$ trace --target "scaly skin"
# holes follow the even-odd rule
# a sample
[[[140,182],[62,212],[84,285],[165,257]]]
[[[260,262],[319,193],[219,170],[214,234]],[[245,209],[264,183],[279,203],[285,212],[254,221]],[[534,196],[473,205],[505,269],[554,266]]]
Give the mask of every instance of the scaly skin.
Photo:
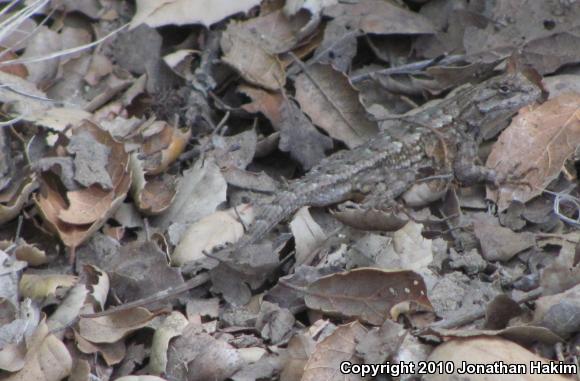
[[[521,73],[513,73],[495,77],[463,91],[411,116],[402,118],[397,130],[383,131],[362,145],[348,151],[340,151],[324,159],[305,176],[290,183],[287,189],[279,193],[273,202],[258,206],[255,221],[242,239],[232,246],[225,249],[229,252],[238,250],[248,245],[256,243],[279,223],[304,206],[325,206],[345,201],[357,194],[379,196],[388,201],[392,201],[412,186],[426,172],[436,175],[454,175],[459,181],[497,181],[494,171],[473,165],[476,148],[481,139],[481,128],[488,124],[509,118],[521,108],[540,99],[542,95],[541,87]]]

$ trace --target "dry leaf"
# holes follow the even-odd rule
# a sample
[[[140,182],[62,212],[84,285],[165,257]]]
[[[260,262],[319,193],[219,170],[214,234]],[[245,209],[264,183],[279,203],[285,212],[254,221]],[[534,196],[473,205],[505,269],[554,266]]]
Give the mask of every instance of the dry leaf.
[[[315,347],[316,343],[308,333],[304,332],[293,336],[287,344],[287,349],[288,359],[280,375],[280,381],[300,381],[304,372],[304,368],[312,353]]]
[[[534,323],[547,328],[563,338],[568,338],[580,329],[580,284],[574,287],[559,294],[543,296],[536,301],[536,309],[534,313]]]
[[[197,326],[190,324],[184,331],[182,335],[171,341],[168,353],[167,378],[172,379],[194,381],[219,380],[226,380],[242,367],[243,363],[241,358],[237,350],[225,341],[219,340],[205,333],[200,333],[196,332]]]
[[[347,77],[328,66],[318,64],[309,66],[308,75],[300,74],[296,79],[296,98],[300,104],[303,111],[311,118],[314,123],[323,129],[332,137],[342,141],[350,148],[358,146],[377,133],[378,129],[377,125],[366,118],[366,111],[359,101],[358,95],[349,82]]]
[[[130,186],[131,178],[128,167],[129,159],[123,145],[114,141],[110,134],[91,122],[86,121],[71,130],[72,135],[89,133],[98,143],[110,149],[110,155],[107,159],[106,166],[106,172],[110,177],[112,189],[106,190],[97,184],[63,194],[60,185],[54,177],[43,174],[41,178],[40,193],[35,195],[34,199],[44,220],[53,231],[57,232],[63,243],[73,249],[90,237],[97,230],[102,226],[109,216],[113,214],[125,197]],[[61,145],[60,153],[65,149]],[[55,152],[60,150],[55,148]]]
[[[308,307],[312,309],[320,310],[326,313],[357,318],[374,325],[381,325],[390,315],[391,308],[400,303],[410,301],[415,302],[424,309],[431,310],[432,307],[426,295],[425,283],[420,275],[412,271],[386,271],[370,268],[359,268],[351,271],[327,276],[319,279],[308,286],[305,295],[305,301]]]
[[[237,70],[243,76],[246,81],[270,90],[277,90],[281,88],[285,85],[286,79],[284,68],[275,54],[267,50],[255,36],[251,33],[240,22],[232,21],[222,35],[221,42],[221,48],[224,53],[222,60]]]
[[[78,277],[69,275],[53,274],[55,275],[23,274],[19,285],[19,289],[22,297],[27,297],[32,299],[41,300],[50,296],[55,296],[57,289],[62,289],[67,290],[73,286],[78,281]]]
[[[294,17],[287,17],[282,10],[277,10],[262,16],[256,17],[238,24],[250,34],[269,52],[278,54],[286,52],[294,48],[301,36],[300,31],[309,22],[309,15],[307,13],[299,14]]]
[[[77,348],[82,352],[86,354],[100,354],[109,366],[120,363],[126,355],[126,346],[124,342],[120,341],[113,343],[105,343],[97,344],[87,341],[76,332],[75,333],[75,339],[77,343]]]
[[[185,171],[177,187],[177,194],[171,206],[164,212],[153,220],[155,225],[164,230],[172,224],[188,224],[196,221],[214,212],[217,206],[226,200],[226,193],[227,185],[217,165],[211,160],[199,160],[191,168]]]
[[[284,97],[279,93],[275,92],[271,92],[247,85],[243,85],[238,88],[238,90],[251,98],[252,102],[244,104],[242,108],[248,112],[253,113],[261,112],[274,126],[278,126],[281,122],[282,118],[281,114]]]
[[[149,367],[150,372],[154,374],[164,374],[166,370],[167,360],[167,350],[171,339],[180,335],[188,324],[188,320],[181,313],[174,311],[173,313],[166,317],[162,324],[155,332],[151,346],[151,353]]]
[[[15,218],[20,212],[22,208],[28,200],[30,195],[38,186],[35,174],[29,174],[29,175],[20,179],[16,178],[13,178],[12,185],[5,189],[0,194],[0,225]]]
[[[357,343],[363,336],[367,332],[363,325],[356,321],[346,325],[340,326],[330,335],[317,344],[313,352],[305,366],[302,381],[312,381],[337,379],[344,380],[361,380],[360,376],[356,374],[343,374],[340,370],[340,364],[346,361],[355,364],[359,364],[363,362],[356,354],[356,347]]]
[[[246,12],[253,7],[260,4],[260,0],[237,0],[233,2],[225,0],[137,0],[137,11],[131,23],[131,29],[136,27],[143,22],[152,27],[169,25],[201,24],[208,27],[217,22],[231,15],[242,12]]]
[[[162,213],[170,207],[176,195],[176,190],[175,181],[171,176],[146,177],[146,173],[143,168],[145,163],[138,158],[138,155],[135,153],[130,156],[130,165],[132,176],[132,185],[131,190],[135,204],[138,210],[146,215],[157,215]]]
[[[351,30],[360,29],[365,33],[380,34],[430,34],[435,32],[435,28],[427,18],[414,12],[402,8],[387,1],[375,0],[365,0],[355,3],[348,3],[335,5],[324,10],[323,14],[333,18],[340,23],[349,26]]]
[[[238,217],[242,217],[245,223],[250,223],[253,219],[253,209],[248,205],[242,205],[235,209],[230,209],[226,211],[218,211],[208,216],[203,218],[191,225],[183,235],[181,240],[175,249],[172,255],[172,264],[175,266],[181,266],[188,262],[205,259],[206,257],[202,252],[209,251],[216,246],[228,243],[233,243],[240,239],[244,234],[244,225],[239,221]]]
[[[567,93],[559,96],[546,102],[530,111],[521,113],[513,121],[509,128],[505,130],[494,147],[487,161],[486,166],[495,169],[498,173],[508,179],[506,183],[500,185],[499,191],[488,188],[487,196],[498,204],[500,211],[505,210],[513,199],[524,203],[543,192],[546,187],[560,172],[565,162],[575,151],[580,144],[580,123],[579,116],[580,94]]]
[[[59,381],[69,375],[72,369],[72,358],[64,343],[54,335],[49,333],[46,323],[42,320],[34,334],[28,342],[28,351],[26,355],[25,365],[20,371],[3,379],[6,381],[28,381],[32,380],[55,381]]]
[[[473,226],[474,232],[480,243],[482,256],[489,261],[508,261],[517,254],[529,248],[534,246],[536,242],[534,233],[526,232],[517,233],[508,228],[500,226],[496,218],[484,213],[478,213],[473,216]]]
[[[290,223],[290,227],[295,238],[296,246],[296,265],[308,264],[312,257],[313,252],[326,240],[326,236],[320,225],[317,224],[309,213],[308,207],[302,207],[295,215]]]
[[[81,318],[78,324],[79,328],[79,334],[85,339],[93,343],[113,343],[118,341],[135,331],[148,325],[155,316],[144,308],[134,308],[129,310],[121,311],[105,316],[93,318]]]

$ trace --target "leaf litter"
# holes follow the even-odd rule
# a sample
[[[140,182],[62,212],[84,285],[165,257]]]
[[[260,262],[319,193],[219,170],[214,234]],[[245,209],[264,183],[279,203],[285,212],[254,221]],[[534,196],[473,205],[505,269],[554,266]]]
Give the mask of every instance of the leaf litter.
[[[580,191],[578,186],[580,81],[577,33],[580,8],[578,2],[471,1],[221,1],[189,0],[118,2],[95,0],[51,2],[49,0],[3,2],[0,23],[0,102],[2,106],[0,146],[0,379],[13,380],[266,380],[361,379],[358,375],[340,373],[340,364],[392,364],[423,361],[519,363],[557,361],[578,366],[579,300]],[[499,69],[515,49],[521,61],[540,71],[551,97],[545,103],[522,109],[500,136],[495,129],[482,132],[488,140],[480,149],[481,161],[501,175],[501,184],[424,188],[392,205],[366,205],[354,200],[328,208],[304,208],[262,241],[226,258],[212,256],[212,248],[240,239],[258,207],[333,152],[356,147],[389,125],[389,119],[443,97],[465,82],[476,83]],[[455,376],[439,372],[422,379],[451,380]],[[568,379],[551,373],[541,379]]]

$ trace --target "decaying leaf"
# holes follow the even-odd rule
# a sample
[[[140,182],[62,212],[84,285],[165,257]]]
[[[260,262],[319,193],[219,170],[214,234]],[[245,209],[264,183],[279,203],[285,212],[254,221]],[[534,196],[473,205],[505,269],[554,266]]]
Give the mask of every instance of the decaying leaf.
[[[366,332],[366,330],[363,325],[356,321],[346,325],[340,326],[330,335],[317,344],[313,352],[304,368],[304,373],[301,380],[306,381],[327,380],[331,379],[352,380],[360,380],[360,376],[356,374],[344,374],[340,372],[340,364],[345,361],[355,364],[363,362],[356,354],[356,349],[357,341],[361,339]]]
[[[276,90],[281,88],[285,85],[286,79],[285,72],[281,63],[276,55],[261,44],[261,41],[240,23],[232,20],[229,24],[221,39],[221,47],[224,53],[223,60],[238,71],[248,82],[265,88],[271,90]]]
[[[558,335],[565,338],[576,332],[580,326],[580,284],[559,294],[543,296],[537,300],[537,308],[534,315],[534,323],[550,329]]]
[[[143,213],[147,215],[157,215],[162,213],[169,208],[176,195],[175,182],[171,176],[163,176],[151,178],[146,177],[146,173],[143,168],[144,163],[137,158],[137,154],[132,154],[130,158],[130,165],[132,176],[132,185],[131,189],[136,207]]]
[[[32,174],[20,179],[14,178],[13,184],[15,185],[3,190],[0,193],[0,225],[15,218],[27,201],[32,192],[38,187],[38,183],[36,181],[36,175]]]
[[[474,216],[474,221],[473,226],[475,235],[479,239],[482,250],[481,251],[483,257],[489,261],[507,261],[514,257],[518,253],[535,245],[535,237],[532,233],[528,232],[517,233],[508,228],[500,226],[496,218],[494,218],[484,213],[479,213]]]
[[[5,378],[5,380],[14,381],[42,380],[51,381],[59,381],[69,375],[72,369],[72,358],[65,344],[53,334],[49,333],[46,323],[42,321],[37,328],[34,334],[27,343],[27,350],[24,367],[19,371]]]
[[[152,221],[163,230],[174,224],[186,225],[196,221],[205,216],[213,213],[218,205],[225,201],[227,185],[217,165],[211,160],[197,161],[191,168],[185,171],[177,187],[176,197],[170,207]],[[176,239],[175,244],[180,240]]]
[[[246,205],[224,211],[218,211],[208,216],[201,219],[192,225],[186,230],[172,255],[172,265],[180,266],[188,262],[205,259],[204,251],[209,251],[216,246],[235,242],[243,236],[244,232],[244,226],[238,219],[240,216],[246,225],[253,220],[253,210],[250,206]]]
[[[307,264],[312,259],[312,255],[317,248],[325,241],[326,237],[321,227],[314,221],[307,208],[301,208],[295,215],[290,223],[290,227],[295,238],[296,246],[296,261],[297,265]]]
[[[342,141],[350,148],[356,147],[366,141],[378,131],[377,125],[366,118],[366,111],[359,102],[358,95],[349,82],[348,78],[342,74],[325,65],[311,65],[308,69],[308,75],[300,74],[296,79],[296,97],[303,111],[311,118],[314,123],[323,129],[332,137]]]
[[[105,189],[99,184],[94,184],[77,190],[62,192],[60,182],[47,171],[42,172],[40,179],[40,192],[34,196],[34,200],[44,220],[52,230],[58,234],[63,243],[72,249],[76,248],[102,226],[108,217],[112,215],[125,197],[130,186],[131,178],[128,167],[130,159],[124,149],[123,145],[114,141],[110,134],[91,122],[86,121],[72,129],[71,134],[90,134],[93,139],[100,144],[110,149],[110,155],[105,162],[96,164],[105,166],[106,172],[111,181],[111,189]],[[65,139],[63,135],[60,147],[65,148]],[[56,148],[54,152],[58,154],[59,149]]]
[[[505,210],[508,206],[512,199],[525,202],[542,193],[546,187],[561,171],[565,161],[573,154],[580,143],[580,126],[579,113],[580,95],[570,93],[559,96],[544,103],[531,111],[520,113],[513,121],[510,127],[504,131],[488,158],[486,165],[490,168],[495,168],[507,181],[496,191],[489,188],[487,196],[496,202],[501,210]]]
[[[78,324],[79,328],[79,334],[85,339],[93,343],[114,343],[135,331],[148,325],[155,316],[147,310],[143,308],[136,308],[124,311],[121,311],[105,316],[93,318],[81,318]]]
[[[24,274],[21,279],[19,287],[21,294],[25,297],[33,299],[41,300],[50,296],[55,296],[57,289],[61,289],[67,290],[73,286],[78,280],[77,276],[55,274],[51,275]]]
[[[324,10],[324,15],[334,18],[338,22],[349,27],[349,29],[361,29],[364,33],[383,34],[430,34],[435,32],[434,27],[428,19],[420,15],[400,7],[389,2],[377,0],[364,0],[357,3],[351,4],[348,3],[335,5]]]
[[[260,3],[258,0],[240,0],[232,3],[227,0],[165,0],[161,2],[154,0],[137,0],[137,11],[131,23],[133,29],[143,22],[152,27],[168,25],[201,24],[208,27],[228,16],[238,13],[247,11]]]
[[[184,330],[182,335],[171,342],[168,353],[167,374],[169,378],[186,380],[191,381],[202,381],[215,379],[220,380],[224,380],[228,378],[241,368],[243,362],[237,350],[229,344],[224,341],[218,340],[206,333],[196,332],[196,326],[191,324]]]
[[[167,317],[156,331],[153,337],[152,349],[152,353],[149,366],[150,372],[154,374],[164,374],[166,370],[167,360],[167,349],[169,345],[169,341],[173,338],[180,335],[187,325],[188,323],[187,319],[180,313],[174,312]]]
[[[319,279],[307,287],[305,294],[305,301],[307,306],[312,309],[320,310],[326,313],[358,318],[373,325],[380,325],[390,316],[391,308],[402,302],[411,301],[416,303],[422,308],[429,310],[433,309],[427,297],[425,284],[421,276],[412,271],[386,271],[369,268],[360,268],[351,271],[327,276]]]

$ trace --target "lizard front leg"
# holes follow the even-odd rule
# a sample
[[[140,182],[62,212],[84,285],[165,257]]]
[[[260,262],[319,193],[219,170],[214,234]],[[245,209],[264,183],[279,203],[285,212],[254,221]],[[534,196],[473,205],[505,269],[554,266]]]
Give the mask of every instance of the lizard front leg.
[[[471,138],[458,144],[458,148],[453,165],[455,177],[462,183],[466,185],[471,185],[482,182],[486,182],[491,183],[497,186],[502,181],[495,170],[486,167],[482,165],[477,164],[477,142]]]

